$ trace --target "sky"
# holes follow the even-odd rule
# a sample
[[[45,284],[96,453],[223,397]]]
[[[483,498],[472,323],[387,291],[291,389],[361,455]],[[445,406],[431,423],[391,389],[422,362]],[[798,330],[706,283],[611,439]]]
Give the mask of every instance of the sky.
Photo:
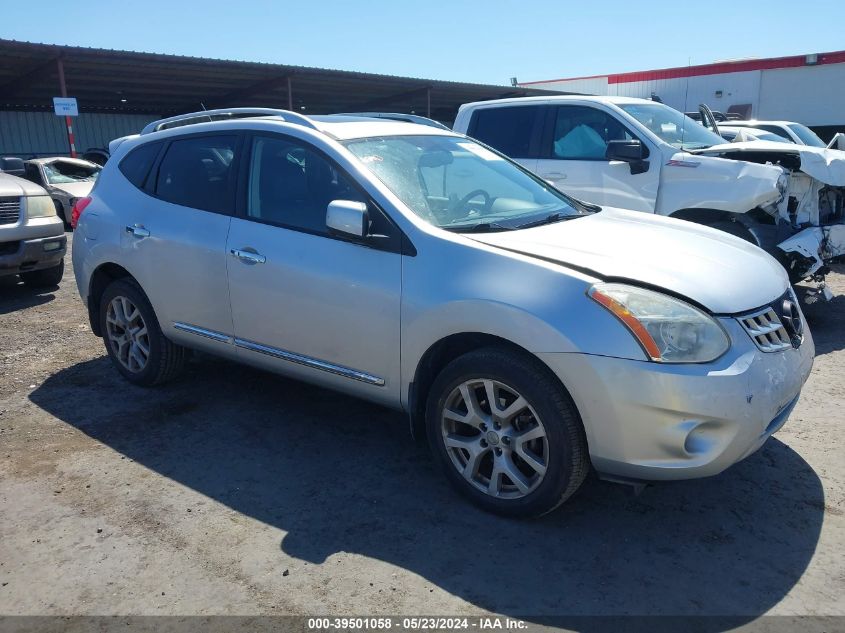
[[[80,4],[43,0],[34,4],[17,0],[0,0],[0,38],[37,42],[276,63],[479,83],[506,84],[515,76],[521,82],[700,64],[728,59],[792,55],[845,49],[845,0],[774,0],[657,2],[644,0],[577,2],[551,0],[343,1],[194,0],[86,0]]]

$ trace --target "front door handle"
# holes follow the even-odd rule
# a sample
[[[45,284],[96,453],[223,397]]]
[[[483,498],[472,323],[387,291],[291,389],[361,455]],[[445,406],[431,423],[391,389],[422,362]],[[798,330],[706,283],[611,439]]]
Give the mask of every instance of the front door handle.
[[[150,236],[150,231],[141,225],[136,224],[134,225],[127,225],[125,228],[126,232],[138,238],[145,238]]]
[[[251,265],[258,264],[262,264],[266,262],[266,257],[252,250],[240,249],[231,249],[230,251],[231,255],[243,262]]]

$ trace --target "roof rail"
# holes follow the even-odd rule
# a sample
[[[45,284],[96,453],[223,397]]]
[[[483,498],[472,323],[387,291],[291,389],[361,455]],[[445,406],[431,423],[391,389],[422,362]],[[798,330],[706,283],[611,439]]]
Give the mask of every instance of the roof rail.
[[[141,132],[142,135],[162,130],[194,124],[215,121],[264,116],[276,116],[287,122],[300,125],[314,129],[318,129],[312,120],[305,116],[297,113],[281,109],[240,107],[242,108],[230,108],[206,110],[178,115],[154,121],[145,126]]]

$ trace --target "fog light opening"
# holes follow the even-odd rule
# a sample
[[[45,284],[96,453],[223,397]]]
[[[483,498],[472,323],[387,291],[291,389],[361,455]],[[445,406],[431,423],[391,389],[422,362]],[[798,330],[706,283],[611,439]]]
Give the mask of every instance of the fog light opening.
[[[684,449],[690,456],[706,454],[711,451],[717,444],[717,440],[712,431],[716,431],[706,422],[698,425],[688,433],[684,443]]]
[[[61,241],[50,241],[43,244],[43,250],[48,252],[53,251],[59,250],[62,245]]]

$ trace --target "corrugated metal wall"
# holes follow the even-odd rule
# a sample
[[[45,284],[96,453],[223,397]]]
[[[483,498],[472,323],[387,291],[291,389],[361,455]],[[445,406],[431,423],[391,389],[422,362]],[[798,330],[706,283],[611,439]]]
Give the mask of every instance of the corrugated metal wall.
[[[26,158],[38,156],[70,155],[64,118],[49,112],[0,111],[0,155],[15,156]],[[92,147],[107,148],[109,141],[122,136],[137,133],[149,122],[158,118],[151,115],[121,114],[82,113],[72,119],[75,137],[76,150],[80,153]]]

